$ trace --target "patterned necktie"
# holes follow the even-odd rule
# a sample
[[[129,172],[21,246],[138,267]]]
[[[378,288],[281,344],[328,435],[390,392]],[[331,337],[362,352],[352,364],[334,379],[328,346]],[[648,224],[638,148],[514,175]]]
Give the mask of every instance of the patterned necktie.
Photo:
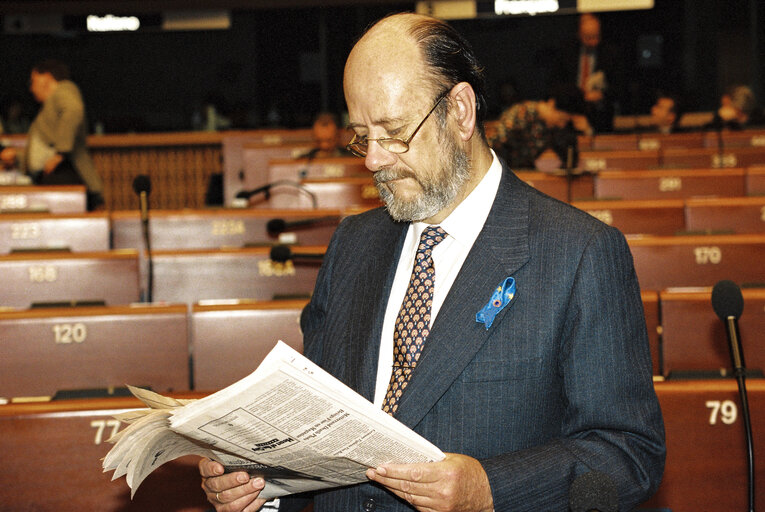
[[[383,411],[392,415],[397,409],[399,400],[411,377],[411,374],[419,359],[424,342],[429,333],[435,274],[432,256],[432,249],[448,235],[440,226],[428,226],[422,232],[409,285],[394,327],[393,368],[391,378],[383,404]]]

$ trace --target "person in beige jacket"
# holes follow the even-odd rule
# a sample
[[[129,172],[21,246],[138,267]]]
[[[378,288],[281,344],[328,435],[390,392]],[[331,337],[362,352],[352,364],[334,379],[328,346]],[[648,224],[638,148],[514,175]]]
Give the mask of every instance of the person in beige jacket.
[[[71,81],[68,67],[59,61],[45,60],[34,66],[30,75],[30,90],[37,101],[41,103],[41,108],[29,129],[27,144],[22,155],[17,155],[13,147],[3,150],[2,158],[4,162],[18,160],[18,167],[32,176],[35,183],[45,185],[68,184],[85,184],[88,192],[88,210],[96,209],[103,205],[102,191],[103,187],[102,181],[96,170],[86,147],[87,126],[83,98],[77,85]]]

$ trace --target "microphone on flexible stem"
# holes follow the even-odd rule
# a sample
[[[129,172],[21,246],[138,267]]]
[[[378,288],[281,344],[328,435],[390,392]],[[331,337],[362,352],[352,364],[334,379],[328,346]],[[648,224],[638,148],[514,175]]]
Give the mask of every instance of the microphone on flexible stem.
[[[244,199],[248,200],[252,197],[260,193],[265,193],[266,200],[270,198],[270,193],[272,188],[279,185],[284,185],[291,186],[298,189],[301,192],[309,196],[312,202],[312,207],[317,209],[317,200],[315,194],[309,190],[303,185],[301,183],[289,180],[280,180],[275,182],[264,185],[248,191],[246,190],[239,191],[236,195],[236,199]]]
[[[748,465],[748,487],[749,511],[754,512],[754,458],[753,439],[745,381],[746,370],[738,325],[738,319],[743,312],[744,300],[739,286],[729,280],[723,280],[716,283],[713,289],[711,300],[713,308],[718,317],[724,322],[727,335],[734,374],[737,380],[746,434]]]
[[[314,225],[339,221],[340,217],[338,216],[323,216],[325,217],[320,217],[290,221],[280,218],[275,218],[268,221],[266,225],[266,230],[270,236],[277,236],[286,231],[314,226]]]
[[[283,263],[289,260],[322,261],[324,254],[309,253],[301,254],[295,254],[287,245],[274,245],[270,251],[270,259],[274,261],[274,262]]]
[[[571,512],[618,512],[618,492],[616,486],[611,478],[604,473],[597,471],[590,471],[575,478],[569,490],[569,508]]]
[[[145,302],[152,302],[153,288],[153,263],[151,251],[149,224],[149,208],[148,197],[152,190],[150,176],[143,174],[135,177],[132,184],[134,192],[139,196],[142,231],[147,254],[148,279],[146,292],[144,298]]]
[[[239,191],[236,195],[236,199],[249,199],[254,196],[260,193],[264,193],[267,200],[270,196],[270,190],[273,184],[267,184],[248,191],[246,190]]]

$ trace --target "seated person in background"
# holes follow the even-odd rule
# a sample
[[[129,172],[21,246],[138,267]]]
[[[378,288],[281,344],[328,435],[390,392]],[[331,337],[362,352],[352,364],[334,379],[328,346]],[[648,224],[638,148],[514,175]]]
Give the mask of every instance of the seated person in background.
[[[526,101],[515,104],[502,114],[496,127],[496,131],[490,138],[489,143],[498,155],[506,160],[511,168],[535,168],[541,155],[555,157],[559,160],[558,168],[566,166],[569,158],[569,148],[573,148],[571,165],[575,167],[577,154],[576,141],[577,133],[591,134],[592,130],[586,117],[583,97],[581,92],[575,85],[555,87],[544,101]]]
[[[711,128],[719,130],[723,129],[740,130],[750,126],[762,125],[765,124],[763,113],[757,106],[757,101],[751,88],[744,85],[737,85],[728,89],[726,93],[721,96],[720,106],[716,112]]]
[[[646,128],[651,131],[655,131],[664,134],[675,133],[678,129],[679,120],[682,116],[679,100],[674,96],[669,94],[659,93],[655,102],[651,109],[651,114],[650,123]]]
[[[335,115],[329,112],[320,112],[315,119],[312,128],[312,135],[315,147],[299,157],[308,159],[334,157],[347,156],[352,156],[345,148],[345,144],[340,140],[341,131]]]

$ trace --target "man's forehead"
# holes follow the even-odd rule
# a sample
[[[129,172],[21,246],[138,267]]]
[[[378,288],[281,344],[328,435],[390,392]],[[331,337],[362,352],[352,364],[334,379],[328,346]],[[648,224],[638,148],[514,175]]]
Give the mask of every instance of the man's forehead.
[[[346,88],[346,96],[351,126],[366,125],[380,125],[386,128],[391,128],[395,125],[409,120],[413,113],[430,95],[424,86],[422,80],[399,73],[376,74],[377,79],[372,79],[365,77]]]
[[[430,93],[423,87],[425,83],[424,65],[420,50],[412,40],[403,42],[399,39],[387,45],[385,39],[376,37],[362,42],[352,51],[345,68],[344,89],[352,123],[359,121],[353,117],[363,115],[375,120],[402,117],[411,113],[412,106],[415,106]]]

